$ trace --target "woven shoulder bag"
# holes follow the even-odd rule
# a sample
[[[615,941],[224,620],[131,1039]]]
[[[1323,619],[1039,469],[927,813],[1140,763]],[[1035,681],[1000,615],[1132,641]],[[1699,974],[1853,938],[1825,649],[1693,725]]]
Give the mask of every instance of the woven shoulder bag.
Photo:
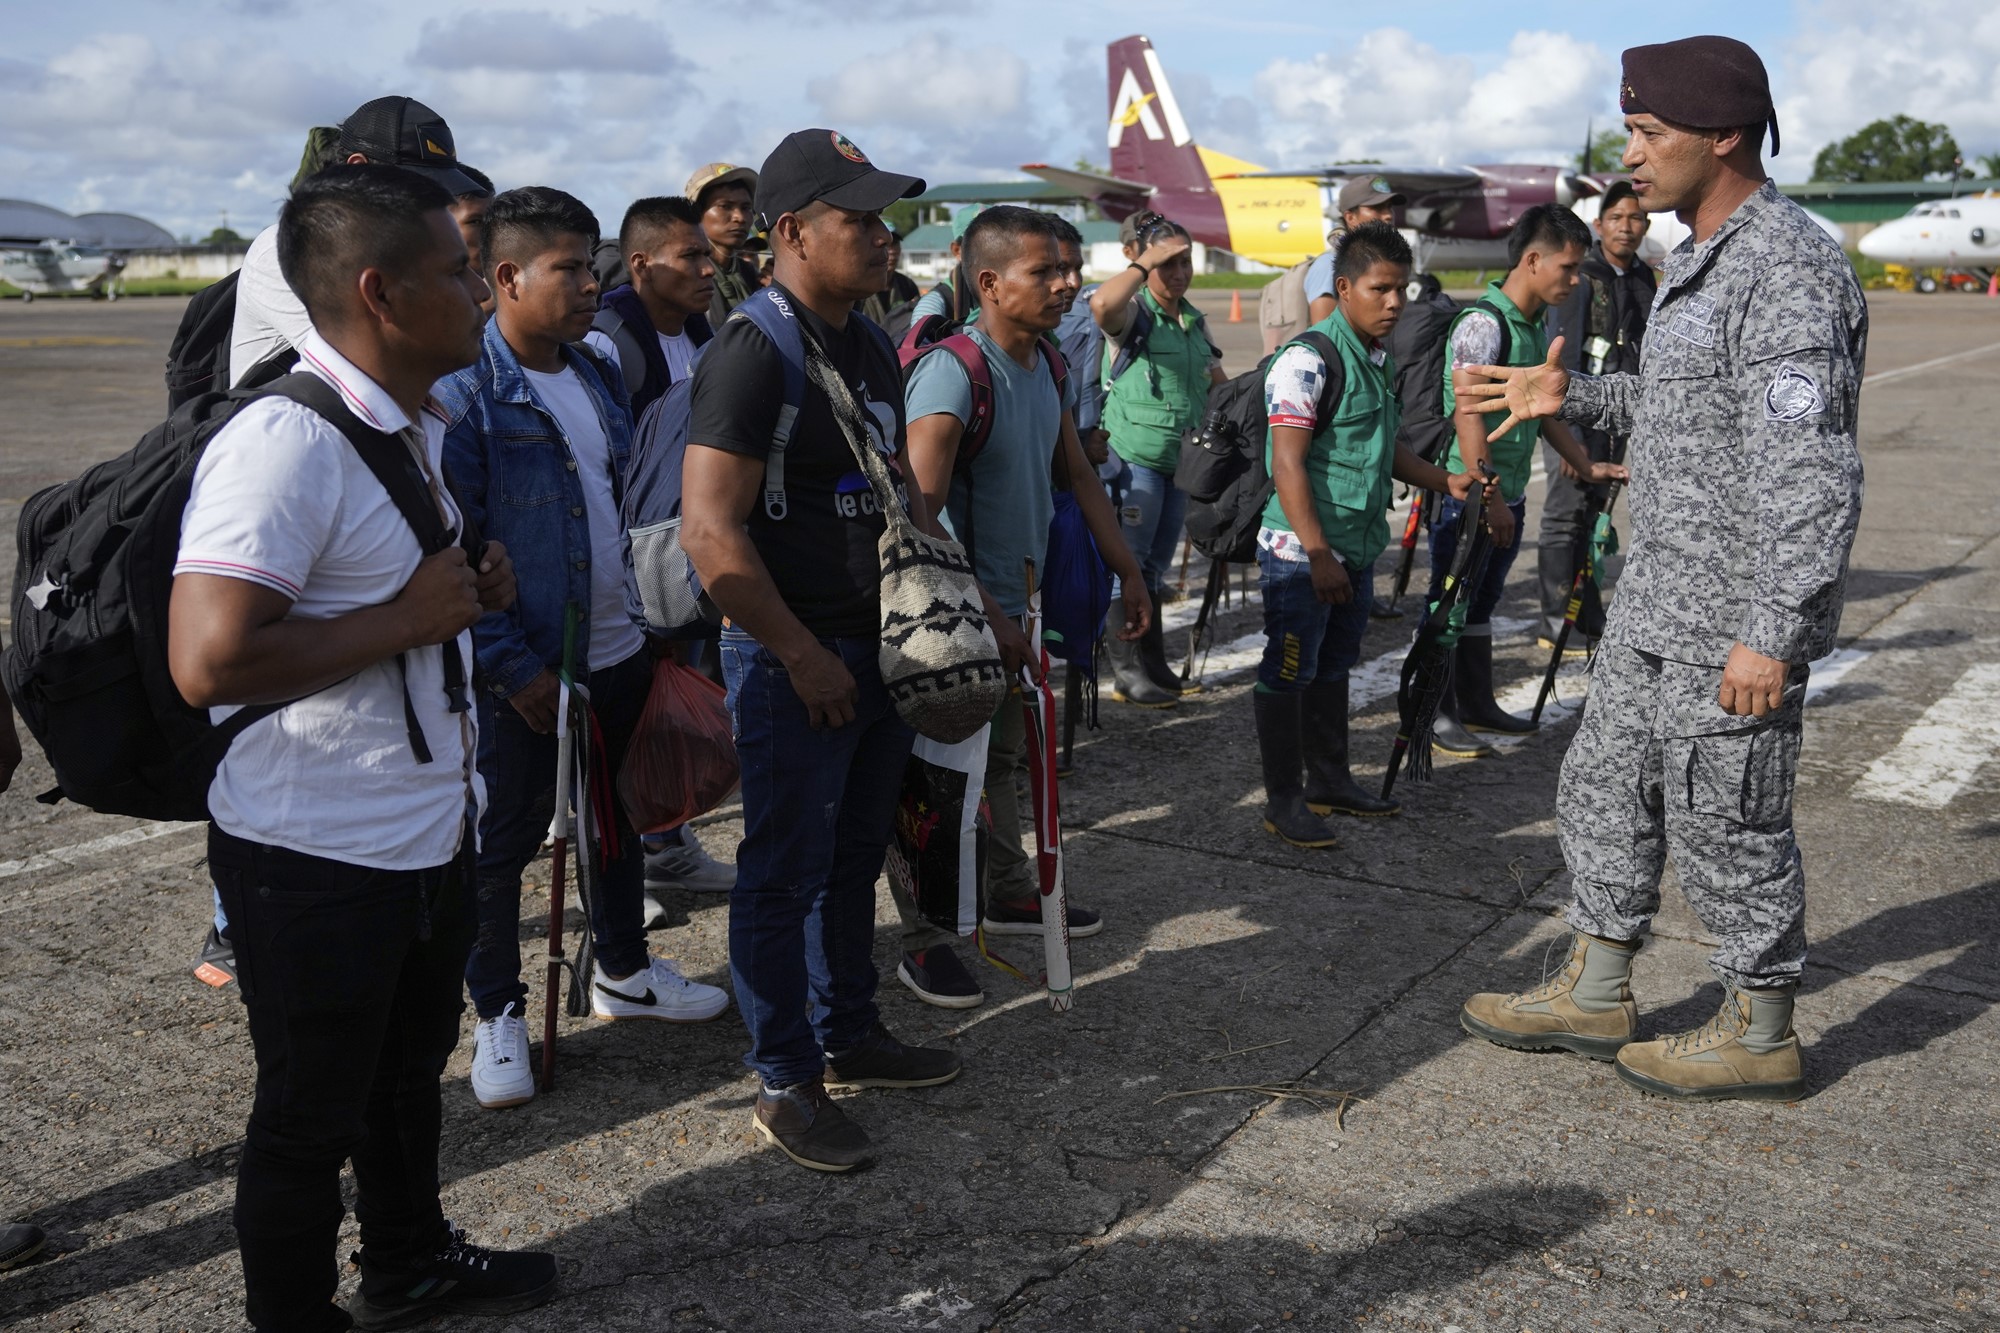
[[[964,741],[988,723],[1006,695],[1008,683],[968,553],[960,543],[921,532],[909,519],[884,456],[870,443],[859,405],[815,338],[805,338],[808,379],[824,393],[888,523],[878,547],[881,566],[879,670],[900,715],[921,735],[949,745]]]

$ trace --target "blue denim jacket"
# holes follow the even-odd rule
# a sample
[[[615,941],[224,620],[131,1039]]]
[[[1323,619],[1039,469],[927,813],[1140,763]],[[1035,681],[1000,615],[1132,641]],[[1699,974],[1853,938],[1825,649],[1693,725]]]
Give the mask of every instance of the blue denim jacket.
[[[508,611],[487,613],[473,628],[481,682],[499,697],[509,697],[561,662],[566,606],[578,607],[576,672],[589,670],[592,542],[577,463],[555,417],[535,397],[515,355],[499,331],[497,320],[488,320],[480,360],[437,383],[433,392],[450,422],[443,442],[447,481],[461,508],[476,520],[484,537],[503,543],[514,564],[518,587],[516,604]],[[591,354],[573,346],[564,349],[598,411],[612,459],[614,494],[621,497],[632,444],[632,424],[621,378]],[[637,597],[627,577],[627,604],[635,623],[641,624]]]

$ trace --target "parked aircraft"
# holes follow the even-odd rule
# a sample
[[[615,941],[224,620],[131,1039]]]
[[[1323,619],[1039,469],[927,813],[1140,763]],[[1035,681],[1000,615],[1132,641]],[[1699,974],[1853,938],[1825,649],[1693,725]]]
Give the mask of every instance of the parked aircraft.
[[[35,246],[12,246],[0,249],[0,278],[20,290],[23,301],[32,301],[36,295],[83,292],[113,300],[118,295],[114,280],[126,265],[123,256],[93,247],[49,240]]]
[[[1096,202],[1114,220],[1146,208],[1159,211],[1188,227],[1196,241],[1281,268],[1323,251],[1331,193],[1343,182],[1362,173],[1409,197],[1401,219],[1417,235],[1421,267],[1504,268],[1506,232],[1529,207],[1550,201],[1572,204],[1599,193],[1610,183],[1553,165],[1507,164],[1426,167],[1385,164],[1335,165],[1299,172],[1274,171],[1196,144],[1149,38],[1134,35],[1109,44],[1108,175],[1032,163],[1023,170]]]
[[[1918,269],[1944,268],[1989,274],[2000,266],[2000,191],[1987,191],[1979,194],[1919,203],[1910,213],[1882,224],[1861,238],[1858,246],[1863,255],[1887,263]],[[1936,290],[1937,279],[1926,274],[1918,279],[1919,290]]]

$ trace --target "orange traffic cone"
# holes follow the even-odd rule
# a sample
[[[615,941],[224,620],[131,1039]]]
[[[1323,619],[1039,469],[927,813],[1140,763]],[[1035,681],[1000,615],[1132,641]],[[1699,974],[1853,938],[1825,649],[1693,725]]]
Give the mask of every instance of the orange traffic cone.
[[[1241,323],[1243,319],[1240,289],[1232,289],[1230,312],[1228,318],[1229,323]]]
[[[1989,281],[1989,285],[1987,293],[1988,299],[2000,297],[2000,269],[1997,269]]]

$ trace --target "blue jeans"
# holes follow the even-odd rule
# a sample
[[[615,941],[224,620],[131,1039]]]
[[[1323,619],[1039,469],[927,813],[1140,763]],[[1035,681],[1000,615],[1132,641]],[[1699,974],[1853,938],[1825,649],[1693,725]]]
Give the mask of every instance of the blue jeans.
[[[1258,671],[1258,686],[1265,691],[1279,693],[1302,691],[1317,680],[1344,681],[1357,660],[1369,620],[1368,569],[1342,561],[1354,594],[1347,603],[1331,605],[1320,602],[1313,591],[1310,564],[1281,559],[1260,548],[1258,554],[1267,641]]]
[[[1148,590],[1156,593],[1163,583],[1183,531],[1188,496],[1174,487],[1172,474],[1115,458],[1119,471],[1107,485],[1122,532],[1142,573]],[[1112,594],[1114,603],[1123,593],[1115,577]]]
[[[1496,547],[1490,551],[1484,576],[1472,591],[1466,618],[1466,633],[1475,636],[1490,635],[1490,621],[1500,599],[1507,576],[1520,550],[1525,518],[1525,496],[1508,505],[1515,519],[1515,543],[1503,549]],[[1441,595],[1444,576],[1457,550],[1459,526],[1465,503],[1445,495],[1441,500],[1430,534],[1430,556],[1431,572],[1427,601],[1434,601]]]
[[[874,636],[821,640],[842,659],[857,685],[856,718],[844,726],[814,729],[782,663],[747,633],[728,628],[721,637],[721,656],[741,768],[744,835],[737,854],[737,882],[730,901],[730,960],[737,1001],[752,1040],[745,1061],[770,1088],[793,1086],[821,1076],[828,1052],[847,1050],[865,1038],[877,1020],[873,950],[875,893],[915,732],[900,718],[880,677]]]
[[[483,691],[479,695],[478,766],[488,791],[476,868],[477,939],[465,970],[466,983],[479,1018],[498,1017],[510,1002],[525,1007],[529,989],[521,978],[520,925],[520,876],[543,842],[554,810],[558,738],[534,732],[510,703]],[[612,801],[621,855],[601,868],[591,906],[591,926],[597,961],[612,976],[626,976],[648,965],[644,934],[643,849],[619,802]],[[644,707],[652,675],[652,658],[643,650],[613,666],[591,672],[586,682],[602,737],[608,771],[615,776]]]

